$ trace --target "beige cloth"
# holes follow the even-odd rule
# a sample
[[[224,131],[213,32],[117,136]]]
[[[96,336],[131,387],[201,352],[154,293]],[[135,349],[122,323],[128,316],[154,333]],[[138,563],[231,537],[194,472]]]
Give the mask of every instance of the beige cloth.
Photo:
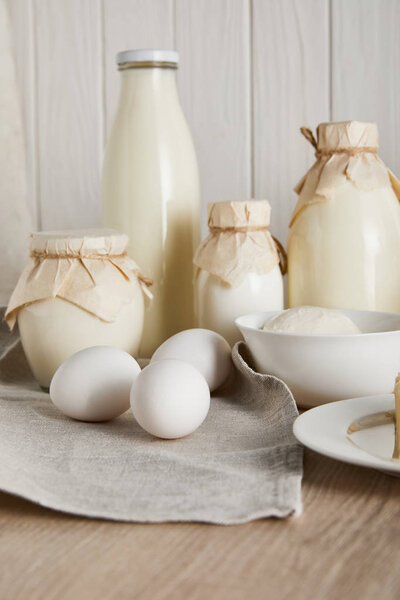
[[[375,123],[365,123],[354,121],[334,123],[322,123],[317,128],[317,141],[313,137],[308,139],[316,148],[316,162],[296,186],[295,190],[299,197],[298,202],[295,208],[290,226],[294,223],[299,214],[308,206],[328,201],[334,189],[349,180],[360,190],[371,190],[391,187],[400,201],[400,182],[387,168],[377,155],[378,143],[378,131]],[[364,148],[375,151],[359,152]],[[340,152],[346,149],[350,152]]]
[[[8,302],[11,293],[26,261],[26,239],[29,233],[34,227],[27,201],[27,193],[25,144],[20,102],[17,86],[16,70],[14,58],[10,21],[5,0],[0,0],[0,221],[1,225],[0,246],[0,302],[4,304]]]
[[[125,521],[157,522],[164,521],[201,521],[222,524],[233,524],[266,517],[282,517],[301,514],[302,450],[296,442],[291,428],[298,413],[292,395],[286,385],[275,377],[255,373],[246,362],[246,346],[242,342],[233,349],[234,372],[226,388],[212,397],[210,411],[204,423],[194,434],[180,440],[157,440],[140,428],[129,411],[112,422],[98,424],[79,422],[63,416],[33,379],[15,332],[10,333],[4,323],[0,323],[0,489],[21,496],[44,506],[73,514]]]
[[[214,203],[208,204],[208,223],[210,230],[210,234],[200,245],[195,254],[193,262],[198,267],[216,276],[226,283],[235,287],[240,285],[248,273],[252,272],[261,275],[268,273],[279,263],[279,256],[276,245],[268,229],[271,209],[268,201],[264,200],[254,201],[237,201]]]
[[[136,263],[126,253],[128,237],[113,230],[98,230],[45,232],[31,234],[30,250],[31,254],[30,262],[24,270],[10,299],[6,314],[6,319],[11,329],[15,324],[18,312],[21,308],[32,303],[51,298],[58,297],[70,302],[95,315],[106,322],[113,322],[117,317],[122,306],[130,302],[136,292],[131,283],[138,278],[145,298],[150,301],[152,295],[148,288],[149,281],[141,273]]]

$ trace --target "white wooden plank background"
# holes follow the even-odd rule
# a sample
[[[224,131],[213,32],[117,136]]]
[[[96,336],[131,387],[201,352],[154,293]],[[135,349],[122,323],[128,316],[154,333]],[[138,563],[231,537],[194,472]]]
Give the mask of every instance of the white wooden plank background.
[[[36,227],[41,228],[41,216],[40,199],[38,191],[38,181],[37,138],[36,101],[35,56],[35,44],[33,14],[33,0],[6,0],[13,31],[14,51],[16,63],[18,83],[20,90],[21,108],[25,126],[27,179],[28,199]]]
[[[105,67],[105,92],[104,107],[106,132],[109,131],[117,105],[120,81],[115,58],[118,51],[134,48],[157,48],[174,49],[174,21],[173,0],[103,0],[104,55]]]
[[[273,206],[272,229],[282,240],[286,240],[288,223],[295,200],[293,188],[299,178],[312,163],[312,152],[297,130],[304,124],[315,127],[320,121],[334,119],[377,120],[381,136],[381,156],[395,172],[400,173],[400,0],[7,0],[14,29],[16,58],[27,137],[29,190],[38,228],[56,228],[95,225],[100,221],[100,176],[103,148],[118,98],[119,78],[115,65],[115,54],[118,50],[139,47],[177,48],[181,55],[181,67],[178,76],[179,92],[198,151],[204,203],[230,198],[267,197]]]
[[[329,120],[330,90],[329,34],[329,0],[254,0],[252,13],[253,49],[253,146],[254,150],[253,159],[254,193],[256,198],[268,198],[272,207],[271,230],[281,237],[282,243],[286,243],[288,223],[296,200],[293,188],[313,162],[313,151],[298,130],[303,125],[313,126],[319,122]]]
[[[210,0],[176,0],[176,46],[182,57],[179,78],[179,90],[185,112],[190,124],[199,159],[203,205],[203,227],[206,222],[205,204],[223,199],[241,199],[251,197],[251,187],[250,66],[249,4],[241,0],[214,0],[211,7]]]
[[[393,171],[400,175],[400,12],[400,0],[333,0],[332,12],[332,118],[336,121],[353,119],[378,122],[380,145],[380,156]]]
[[[99,191],[102,133],[102,56],[100,26],[100,4],[96,1],[67,0],[35,0],[34,7],[35,11],[37,104],[36,111],[37,116],[39,183],[41,214],[41,222],[44,229],[55,228],[85,227],[98,223],[100,216]]]

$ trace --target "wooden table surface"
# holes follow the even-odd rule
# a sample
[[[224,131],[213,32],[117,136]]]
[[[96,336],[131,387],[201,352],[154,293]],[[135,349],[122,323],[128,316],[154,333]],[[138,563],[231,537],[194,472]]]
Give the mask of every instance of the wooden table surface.
[[[269,519],[236,526],[220,526],[197,524],[127,524],[85,519],[54,512],[6,494],[0,494],[0,600],[24,600],[71,599],[75,600],[140,599],[275,600],[347,600],[383,600],[400,598],[400,480],[375,471],[343,464],[320,456],[310,451],[305,454],[303,489],[304,512],[300,518],[284,520]]]

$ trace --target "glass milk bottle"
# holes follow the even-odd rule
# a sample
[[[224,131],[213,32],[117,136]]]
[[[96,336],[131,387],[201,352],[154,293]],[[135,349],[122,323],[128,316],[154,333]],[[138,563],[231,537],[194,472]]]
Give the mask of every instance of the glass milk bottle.
[[[121,88],[119,104],[107,145],[103,167],[102,196],[104,225],[124,231],[130,238],[129,252],[153,281],[153,303],[146,314],[140,356],[149,357],[164,340],[178,331],[194,326],[193,270],[192,257],[200,235],[200,194],[197,161],[190,133],[180,105],[176,86],[177,52],[162,50],[132,50],[118,53],[117,61],[121,76]]]
[[[194,263],[198,269],[196,275],[196,309],[198,326],[213,330],[220,334],[232,345],[242,338],[234,322],[236,318],[247,313],[278,310],[283,310],[283,281],[280,265],[280,255],[285,271],[285,252],[281,245],[271,235],[268,229],[270,218],[270,206],[267,200],[237,201],[213,203],[208,206],[208,222],[210,233],[198,248],[194,258]]]
[[[302,132],[316,150],[316,162],[296,188],[299,198],[291,223],[288,244],[288,292],[289,306],[312,305],[335,308],[400,312],[400,183],[377,156],[378,136],[376,123],[346,122],[320,124],[317,129],[317,141],[310,130],[302,127]]]

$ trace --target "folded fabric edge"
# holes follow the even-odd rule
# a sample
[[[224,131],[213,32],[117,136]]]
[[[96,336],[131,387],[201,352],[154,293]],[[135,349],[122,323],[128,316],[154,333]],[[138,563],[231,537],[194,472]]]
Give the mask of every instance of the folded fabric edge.
[[[268,518],[280,518],[297,517],[301,515],[303,510],[301,495],[301,475],[294,476],[292,483],[295,489],[297,499],[293,506],[285,508],[269,508],[253,511],[245,516],[239,516],[227,519],[219,518],[212,519],[203,517],[199,512],[193,510],[193,514],[182,519],[181,515],[172,513],[149,519],[142,517],[115,516],[111,511],[103,510],[85,510],[72,506],[63,506],[56,497],[51,501],[42,497],[43,490],[39,488],[31,492],[21,491],[19,486],[10,481],[10,476],[14,475],[13,471],[4,464],[0,464],[0,491],[16,496],[50,510],[78,517],[105,520],[110,520],[115,522],[148,523],[197,523],[221,525],[235,525]],[[35,482],[29,479],[27,484],[35,487]]]
[[[84,512],[72,507],[67,508],[60,506],[52,505],[48,502],[37,497],[29,496],[22,492],[1,486],[0,491],[8,494],[13,495],[46,509],[77,517],[117,522],[157,524],[162,523],[185,523],[217,525],[225,526],[245,524],[257,520],[261,520],[269,518],[275,518],[284,519],[292,517],[297,518],[302,515],[303,509],[301,499],[293,508],[281,509],[275,509],[255,511],[247,516],[229,519],[219,519],[211,520],[195,514],[184,519],[178,515],[161,516],[156,518],[149,519],[137,517],[131,518],[123,516],[119,517],[105,511],[88,511]]]

